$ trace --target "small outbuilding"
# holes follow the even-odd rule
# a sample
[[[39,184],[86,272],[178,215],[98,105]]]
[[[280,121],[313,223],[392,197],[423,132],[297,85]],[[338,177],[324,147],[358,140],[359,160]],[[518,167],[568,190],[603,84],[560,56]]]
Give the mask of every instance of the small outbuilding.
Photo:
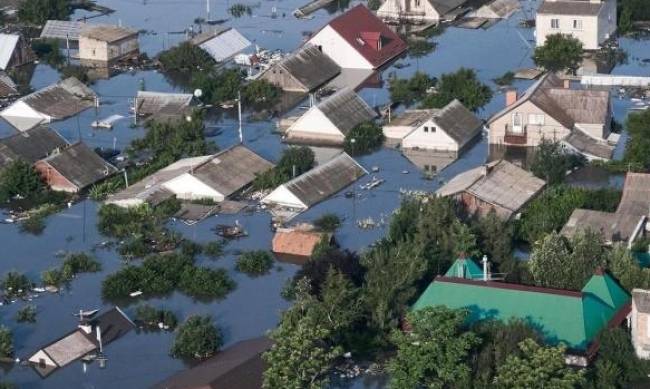
[[[0,169],[13,161],[20,160],[32,164],[51,155],[67,147],[68,143],[56,130],[43,126],[41,126],[0,139]]]
[[[374,119],[376,115],[375,111],[370,108],[361,97],[349,88],[344,88],[315,105],[293,123],[286,131],[285,140],[290,143],[296,143],[328,146],[339,146],[343,144],[347,134],[358,125]]]
[[[227,28],[205,32],[192,38],[191,43],[199,47],[209,54],[216,62],[224,62],[230,59],[250,46],[251,42],[247,39],[237,30],[233,28]]]
[[[21,35],[0,33],[0,70],[8,70],[34,62],[36,58],[29,44]]]
[[[494,210],[499,217],[506,220],[512,218],[529,202],[541,192],[546,183],[529,172],[505,160],[500,160],[469,170],[458,175],[437,190],[436,195],[446,197],[450,196],[463,205],[469,213],[483,216]]]
[[[314,230],[313,226],[309,225],[307,226],[298,226],[291,228],[278,228],[272,240],[272,252],[282,261],[298,264],[303,264],[310,259],[316,248],[324,239],[332,241],[332,234]]]
[[[93,66],[104,67],[109,66],[119,61],[127,59],[139,55],[138,31],[123,27],[111,25],[85,25],[79,33],[79,58],[85,66]]]
[[[294,53],[273,66],[260,77],[276,85],[285,91],[307,93],[316,89],[338,75],[342,69],[330,58],[316,47],[312,45],[307,44]]]
[[[103,159],[93,150],[83,143],[76,143],[35,163],[34,166],[48,186],[55,191],[75,193],[79,192],[98,182],[107,178],[118,172],[118,169]]]

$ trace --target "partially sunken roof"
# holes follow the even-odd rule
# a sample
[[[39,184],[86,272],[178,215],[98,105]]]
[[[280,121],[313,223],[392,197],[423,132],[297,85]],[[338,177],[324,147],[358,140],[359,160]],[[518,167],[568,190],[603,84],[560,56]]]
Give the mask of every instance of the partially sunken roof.
[[[449,196],[464,192],[468,193],[485,202],[496,205],[509,210],[514,214],[546,186],[544,181],[536,177],[531,173],[505,160],[500,160],[462,173],[453,178],[436,192],[439,196]]]
[[[578,129],[575,129],[563,140],[581,153],[589,156],[601,159],[611,159],[615,148],[615,146],[609,144],[605,141],[596,139]]]
[[[470,311],[469,321],[473,323],[485,319],[495,319],[505,321],[514,318],[523,320],[540,330],[546,342],[550,344],[566,343],[569,348],[585,352],[600,331],[610,325],[616,325],[624,320],[630,309],[631,296],[606,273],[598,272],[589,281],[581,291],[571,291],[491,281],[470,280],[466,278],[443,276],[437,277],[415,303],[412,309],[417,310],[437,305],[444,305],[453,309],[465,308]]]
[[[6,70],[20,39],[19,35],[12,34],[8,34],[0,33],[0,70]]]
[[[467,0],[429,0],[429,3],[435,8],[438,13],[442,16],[459,7],[464,4]]]
[[[594,3],[588,0],[566,1],[562,0],[560,1],[544,1],[537,11],[538,14],[565,15],[588,16],[594,16],[599,14],[600,10],[604,5],[604,2],[600,2]]]
[[[480,17],[493,19],[494,18],[507,18],[511,15],[517,10],[521,7],[519,0],[496,0],[482,6],[477,10],[472,12],[467,16],[472,17]]]
[[[72,41],[78,41],[81,30],[86,24],[78,21],[50,20],[48,20],[42,30],[39,38],[58,39],[64,40],[68,39]]]
[[[31,164],[41,159],[46,157],[55,150],[63,148],[68,145],[67,141],[54,130],[44,126],[40,126],[27,131],[21,132],[6,138],[0,139],[0,167],[16,160],[22,160]]]
[[[283,254],[301,257],[311,257],[315,248],[324,237],[328,236],[328,234],[316,231],[305,230],[294,228],[283,228],[277,230],[272,240],[272,251],[277,254]]]
[[[44,161],[68,180],[80,189],[85,188],[117,172],[117,168],[107,162],[102,158],[98,154],[83,143],[76,143],[58,153],[46,158]]]
[[[87,38],[106,42],[110,43],[119,41],[130,37],[137,36],[138,32],[132,29],[113,25],[85,25],[81,30],[79,34],[80,38]]]
[[[403,40],[367,8],[361,4],[352,8],[343,14],[330,21],[329,26],[336,31],[369,62],[377,69],[406,50],[407,46]],[[381,50],[373,45],[369,44],[369,34],[374,34],[380,37],[381,41]]]
[[[320,86],[340,73],[341,69],[330,57],[323,53],[316,47],[308,44],[299,49],[297,52],[282,60],[277,66],[283,69],[301,83],[307,90],[312,90]]]
[[[136,97],[136,111],[139,116],[147,116],[159,114],[163,114],[167,116],[174,115],[180,115],[185,112],[192,102],[193,96],[192,94],[171,93],[148,91],[138,91]]]
[[[349,88],[344,88],[316,105],[315,109],[318,109],[345,135],[356,126],[360,124],[374,119],[376,114],[359,95]]]
[[[433,114],[432,119],[436,124],[460,145],[464,145],[474,138],[481,130],[482,126],[482,121],[478,118],[458,100],[454,100]]]
[[[262,387],[263,374],[266,364],[260,356],[272,346],[272,341],[264,336],[239,342],[229,347],[207,360],[190,369],[182,371],[155,385],[152,389],[224,389],[228,388],[247,389],[258,389]]]

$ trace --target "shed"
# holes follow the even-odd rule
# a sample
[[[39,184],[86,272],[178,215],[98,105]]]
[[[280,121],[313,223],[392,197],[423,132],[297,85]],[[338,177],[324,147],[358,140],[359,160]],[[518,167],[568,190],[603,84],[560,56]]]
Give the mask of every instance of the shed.
[[[49,39],[66,40],[74,42],[78,42],[80,33],[82,29],[87,24],[77,21],[55,20],[48,20],[42,30],[40,36],[43,39]]]
[[[19,95],[17,86],[14,82],[4,71],[0,71],[0,99],[3,99]]]
[[[160,121],[179,118],[189,113],[193,98],[192,94],[171,93],[148,91],[138,91],[134,103],[134,112],[139,117]]]
[[[95,65],[104,67],[112,64],[118,61],[137,55],[139,51],[138,32],[135,30],[119,26],[109,25],[86,25],[81,30],[79,34],[79,57],[83,64],[87,66],[93,66]]]
[[[191,39],[191,43],[198,46],[205,51],[218,62],[225,62],[250,46],[251,42],[247,39],[237,30],[233,28],[227,28],[225,29],[219,29],[215,31],[211,31],[200,34]]]
[[[21,35],[0,33],[0,70],[7,70],[33,62],[36,58],[35,54],[32,51],[27,41]]]
[[[96,95],[94,91],[75,78],[71,77],[32,93],[19,99],[3,110],[0,115],[13,126],[22,132],[38,125],[64,119],[77,114],[95,105],[96,101]]]
[[[343,144],[345,137],[353,128],[362,123],[372,120],[376,115],[375,111],[370,108],[361,97],[348,87],[339,91],[312,107],[288,128],[286,134],[286,141],[294,143],[301,143],[319,145],[331,145],[335,146]]]
[[[276,231],[272,240],[272,252],[282,261],[298,264],[303,264],[310,259],[317,245],[324,239],[332,240],[332,234],[316,231],[312,228],[303,228],[300,226],[292,228],[278,228]]]
[[[118,172],[117,168],[110,164],[98,155],[95,151],[91,149],[83,143],[76,143],[46,158],[36,162],[34,166],[47,184],[52,190],[75,193],[81,191],[90,186]]]
[[[339,74],[341,70],[337,64],[325,54],[312,45],[307,44],[291,55],[285,58],[265,72],[261,78],[270,82],[289,92],[301,92],[306,93],[316,89]]]
[[[263,199],[262,203],[272,207],[287,208],[301,212],[335,194],[353,183],[368,172],[346,153],[342,153],[329,161],[312,169],[280,186]]]
[[[8,164],[13,161],[20,160],[32,164],[68,146],[68,142],[55,130],[44,126],[41,126],[0,139],[0,168]]]
[[[540,193],[546,183],[529,172],[505,160],[500,160],[469,170],[458,175],[437,190],[436,194],[443,197],[452,196],[466,208],[468,212],[483,216],[494,210],[498,216],[504,219],[509,219],[519,212],[527,203]]]

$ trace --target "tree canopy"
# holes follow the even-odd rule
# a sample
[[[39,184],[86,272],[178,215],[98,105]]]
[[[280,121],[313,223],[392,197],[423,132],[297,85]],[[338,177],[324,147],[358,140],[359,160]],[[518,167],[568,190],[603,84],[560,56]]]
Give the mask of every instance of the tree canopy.
[[[308,147],[304,146],[298,147],[290,147],[284,150],[279,160],[274,168],[258,175],[255,179],[253,185],[257,189],[267,189],[274,188],[309,170],[314,166],[315,160],[314,152]]]
[[[629,136],[626,145],[624,155],[624,162],[629,165],[637,166],[646,171],[650,169],[650,110],[644,110],[646,111],[630,113],[627,118],[626,122],[626,126]]]
[[[4,326],[0,326],[0,359],[11,358],[13,357],[14,351],[12,334],[9,328]]]
[[[442,108],[456,98],[467,108],[472,111],[477,111],[485,105],[492,99],[493,93],[491,89],[480,81],[473,69],[461,68],[453,73],[443,74],[436,85],[435,92],[424,97],[421,103],[422,108]]]
[[[22,2],[18,11],[18,18],[23,22],[38,25],[43,25],[48,20],[68,20],[69,16],[72,11],[72,8],[69,0],[27,0]]]
[[[197,316],[191,316],[179,327],[170,351],[171,355],[176,358],[193,359],[205,359],[215,354],[221,346],[223,342],[222,334],[214,324],[210,316]]]
[[[537,47],[534,52],[533,59],[536,65],[550,72],[567,71],[574,73],[580,65],[582,60],[583,46],[579,40],[569,35],[559,33],[547,36],[544,44]]]
[[[21,160],[16,160],[11,162],[0,171],[0,202],[7,202],[15,196],[20,196],[24,198],[30,198],[45,190],[45,186],[40,176],[31,165]]]
[[[345,137],[344,144],[344,150],[351,155],[361,155],[370,153],[380,148],[383,144],[384,138],[382,127],[373,122],[366,122],[358,125],[348,132]]]
[[[567,172],[576,167],[584,165],[585,161],[584,157],[569,152],[564,145],[559,142],[544,138],[535,150],[530,168],[532,173],[536,176],[546,181],[547,185],[555,185],[564,182]]]

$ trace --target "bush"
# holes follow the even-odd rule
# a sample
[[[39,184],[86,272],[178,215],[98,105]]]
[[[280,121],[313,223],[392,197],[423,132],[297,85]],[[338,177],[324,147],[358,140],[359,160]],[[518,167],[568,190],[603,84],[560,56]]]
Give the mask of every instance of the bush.
[[[575,73],[582,61],[583,45],[579,40],[569,35],[559,33],[547,36],[544,45],[536,47],[534,52],[533,59],[536,65],[550,72],[567,71]]]
[[[205,51],[199,47],[189,42],[184,42],[179,45],[172,48],[160,54],[159,59],[162,66],[165,71],[198,71],[196,70],[207,71],[213,69],[216,63],[212,57]]]
[[[492,80],[499,86],[508,86],[512,84],[513,83],[515,74],[511,71],[508,71],[501,76],[494,79]]]
[[[81,253],[73,253],[67,254],[64,260],[62,268],[62,275],[66,280],[70,280],[80,273],[93,273],[101,271],[102,268],[101,263],[89,255],[83,252]]]
[[[585,165],[586,159],[582,156],[569,152],[564,145],[559,142],[543,139],[535,150],[531,167],[531,172],[536,176],[546,181],[548,185],[555,185],[564,182],[567,172],[577,167]]]
[[[20,21],[37,25],[43,25],[48,20],[68,20],[69,16],[72,12],[72,8],[69,0],[27,0],[22,2],[18,11],[18,17]]]
[[[202,267],[186,267],[180,277],[179,284],[179,289],[191,297],[202,299],[220,299],[224,297],[235,288],[236,284],[229,276],[225,269],[213,269]]]
[[[281,94],[281,89],[275,85],[263,79],[257,79],[244,86],[241,94],[244,104],[253,106],[257,108],[264,108],[272,106],[278,102]]]
[[[201,89],[203,93],[201,100],[208,104],[219,104],[227,101],[231,101],[237,99],[239,90],[241,90],[244,79],[244,73],[237,69],[227,69],[216,73],[211,73],[201,72],[193,75],[191,82],[193,88]]]
[[[383,131],[381,127],[373,122],[368,122],[358,125],[346,134],[344,144],[344,150],[351,155],[361,155],[370,153],[378,149],[382,146],[384,139]]]
[[[35,323],[36,319],[37,311],[35,305],[27,305],[16,312],[16,321],[20,323]]]
[[[0,359],[12,358],[14,354],[13,342],[12,335],[10,329],[4,326],[0,325]]]
[[[11,271],[13,272],[7,273],[5,277],[0,284],[5,293],[6,297],[19,297],[24,295],[28,293],[32,288],[32,284],[28,278],[23,274]]]
[[[40,60],[54,67],[56,67],[64,63],[65,59],[60,50],[59,41],[54,39],[40,39],[32,42],[31,46],[33,51],[37,56]]]
[[[406,105],[410,105],[419,100],[423,99],[427,92],[427,90],[435,85],[437,80],[428,76],[427,74],[421,72],[417,72],[409,79],[391,79],[389,83],[389,89],[391,101],[395,103],[402,103]]]
[[[252,10],[251,6],[245,4],[237,3],[231,6],[228,10],[228,11],[233,17],[237,18],[241,17],[245,15],[251,16],[252,14]]]
[[[21,160],[16,160],[11,162],[0,171],[0,202],[6,202],[17,196],[28,199],[35,197],[46,189],[41,178],[31,165]]]
[[[218,328],[214,325],[211,317],[207,316],[191,316],[181,325],[175,338],[171,350],[171,354],[174,358],[195,359],[205,359],[215,354],[221,346],[223,342],[223,338],[221,333]]]
[[[266,251],[260,250],[256,250],[243,253],[238,259],[236,265],[237,271],[245,273],[251,276],[259,276],[268,273],[272,267],[274,261],[272,255]]]
[[[486,85],[479,81],[474,69],[461,68],[454,73],[443,74],[440,79],[436,87],[436,92],[425,97],[420,105],[424,108],[442,108],[455,99],[457,99],[467,108],[472,111],[476,111],[481,108],[491,100],[493,95],[492,90]]]
[[[331,213],[327,213],[322,215],[314,221],[314,226],[321,231],[329,232],[333,232],[341,225],[341,221],[337,214]]]
[[[624,156],[625,167],[632,165],[637,165],[643,168],[645,171],[650,170],[650,109],[639,113],[630,113],[627,118],[626,122],[626,126],[629,136],[626,145]]]
[[[157,330],[160,329],[159,323],[162,323],[163,327],[168,330],[174,330],[177,324],[177,319],[173,312],[163,309],[159,309],[147,304],[143,304],[136,307],[135,321],[145,328]]]
[[[305,146],[299,147],[290,147],[284,150],[280,159],[274,168],[256,176],[253,185],[256,190],[260,190],[274,188],[288,181],[294,177],[299,175],[309,170],[313,167],[315,160],[314,152],[310,148]]]
[[[204,254],[212,259],[216,259],[220,257],[224,254],[225,240],[220,240],[218,241],[212,241],[207,243],[203,249]]]

